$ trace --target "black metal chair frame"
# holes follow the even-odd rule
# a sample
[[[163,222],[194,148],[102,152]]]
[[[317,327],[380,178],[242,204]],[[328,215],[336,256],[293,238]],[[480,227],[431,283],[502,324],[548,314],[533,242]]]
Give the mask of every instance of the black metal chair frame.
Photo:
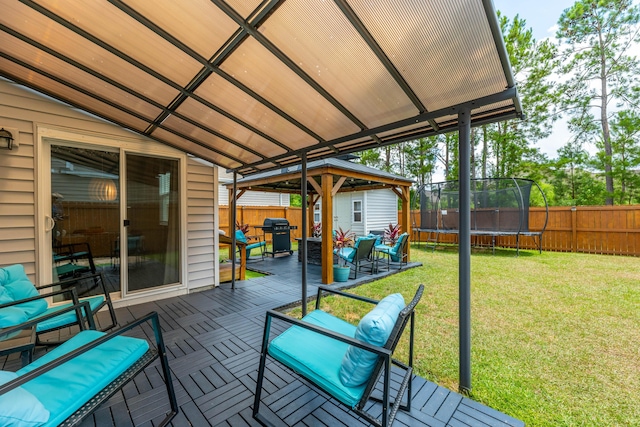
[[[386,257],[387,265],[387,270],[389,270],[392,263],[398,265],[398,269],[402,269],[403,265],[408,265],[408,254],[407,250],[409,242],[409,235],[405,236],[401,245],[399,249],[399,255],[400,261],[392,261],[389,252],[375,251],[375,262],[378,269],[379,267],[380,255],[382,254],[385,259]]]
[[[53,247],[55,253],[54,258],[54,262],[55,264],[66,261],[68,263],[61,265],[56,265],[56,271],[61,270],[66,270],[65,273],[58,273],[60,278],[75,277],[87,272],[96,273],[96,268],[90,246],[88,242],[80,242],[78,243],[59,244]],[[90,266],[78,265],[78,261],[82,259],[87,259]]]
[[[344,260],[348,263],[353,267],[354,273],[354,279],[358,278],[357,277],[357,273],[360,268],[364,266],[369,266],[372,272],[374,271],[374,266],[373,251],[375,244],[376,238],[368,238],[364,237],[366,238],[361,238],[357,248],[355,248],[355,252],[354,257],[352,261]]]
[[[258,234],[253,235],[244,235],[247,241],[244,246],[237,246],[236,253],[239,259],[240,255],[240,251],[242,250],[246,251],[246,258],[247,262],[254,261],[263,261],[266,251],[266,242],[262,236]],[[250,257],[250,252],[255,249],[260,249],[260,256]]]
[[[167,426],[179,411],[172,380],[165,347],[159,322],[159,318],[157,312],[152,312],[143,317],[119,328],[79,348],[13,380],[0,386],[0,395],[5,393],[22,385],[44,373],[49,371],[61,365],[111,339],[145,323],[151,322],[155,338],[155,347],[152,342],[148,351],[134,364],[104,389],[86,402],[73,414],[59,426],[79,426],[83,420],[90,415],[103,403],[116,393],[125,385],[154,361],[160,357],[161,365],[171,410],[166,414],[164,419],[157,426],[162,427]]]
[[[100,293],[104,295],[104,301],[93,310],[91,314],[95,316],[103,307],[107,307],[110,317],[111,323],[101,328],[100,331],[106,331],[114,328],[117,324],[116,313],[109,293],[106,288],[106,283],[102,273],[95,273],[93,274],[85,275],[46,285],[36,286],[38,291],[59,286],[61,292],[50,293],[51,296],[67,292],[72,288],[75,299],[72,299],[73,304],[79,304],[78,298],[83,296],[77,290],[78,283],[82,280],[93,280],[94,284],[91,288],[98,287],[102,288]],[[66,325],[58,328],[51,329],[38,333],[37,338],[37,345],[58,345],[63,341],[56,341],[50,340],[44,341],[40,340],[40,334],[44,334],[68,327],[71,325]],[[41,322],[45,318],[40,318]]]
[[[259,412],[266,360],[268,353],[269,339],[273,318],[293,325],[298,326],[366,350],[376,354],[378,358],[373,372],[367,384],[362,398],[354,408],[349,408],[377,427],[387,427],[392,424],[399,409],[410,412],[412,392],[411,386],[414,346],[415,309],[423,294],[424,286],[420,284],[413,299],[400,313],[388,340],[383,347],[375,346],[363,341],[293,318],[272,310],[267,311],[266,315],[258,374],[253,409],[253,417],[263,426],[271,427],[275,425]],[[393,353],[408,322],[410,322],[409,351],[408,360],[406,364],[393,358]],[[379,301],[368,298],[320,286],[316,300],[316,309],[319,309],[323,293],[342,296],[374,305]],[[390,397],[391,368],[393,364],[405,372],[393,401]],[[382,420],[365,411],[365,406],[370,400],[382,402]],[[382,400],[371,395],[378,384],[382,375]],[[324,391],[321,386],[307,378],[302,377],[319,390]],[[406,404],[402,404],[402,397],[407,391]]]
[[[3,337],[12,335],[24,331],[35,334],[32,330],[42,321],[54,318],[60,315],[75,310],[77,322],[72,325],[78,324],[80,330],[95,329],[95,323],[92,315],[90,306],[88,302],[79,302],[75,288],[61,290],[37,296],[0,305],[0,309],[20,304],[27,302],[63,294],[71,294],[73,305],[41,317],[31,319],[17,325],[0,329],[0,356],[10,354],[16,352],[21,352],[21,362],[23,367],[32,362],[33,356],[33,350],[37,342],[37,337],[21,346],[12,346],[12,342],[14,338],[21,338],[25,335],[3,339]]]

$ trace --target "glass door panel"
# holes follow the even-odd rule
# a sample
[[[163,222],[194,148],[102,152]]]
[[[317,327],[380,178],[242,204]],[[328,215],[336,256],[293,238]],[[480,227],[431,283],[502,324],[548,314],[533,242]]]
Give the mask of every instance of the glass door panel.
[[[69,147],[51,143],[51,208],[54,225],[51,236],[53,257],[53,278],[54,282],[95,272],[102,272],[109,292],[119,292],[121,287],[118,265],[118,245],[120,233],[120,193],[119,153],[85,148]],[[89,284],[78,292],[83,296],[101,293],[99,289]]]
[[[129,293],[180,282],[180,216],[179,178],[179,161],[175,159],[164,159],[126,153],[126,190],[127,204],[125,224],[127,244],[120,247],[127,253],[128,271],[127,289]]]

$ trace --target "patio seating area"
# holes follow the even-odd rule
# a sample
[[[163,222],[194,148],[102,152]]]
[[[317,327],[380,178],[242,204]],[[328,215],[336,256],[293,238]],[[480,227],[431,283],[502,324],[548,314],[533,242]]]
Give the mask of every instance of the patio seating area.
[[[295,256],[276,258],[265,258],[262,268],[277,271],[277,275],[236,282],[234,291],[228,283],[216,288],[183,296],[117,309],[118,321],[123,324],[155,311],[159,313],[180,411],[172,422],[173,426],[238,425],[258,425],[251,415],[257,377],[265,314],[267,310],[297,304],[301,297],[299,264]],[[263,401],[272,413],[268,415],[286,425],[363,426],[369,423],[347,412],[335,401],[288,373],[276,361],[268,361],[266,368],[268,374],[263,385]],[[522,422],[419,377],[414,377],[412,385],[412,408],[410,412],[399,411],[395,425],[428,426],[522,426]],[[162,381],[160,364],[156,362],[99,408],[82,426],[152,426],[163,418],[167,409],[166,392]],[[17,371],[21,363],[19,353],[0,358],[0,369]],[[346,288],[381,277],[385,272],[374,275],[359,274],[358,278],[332,287]],[[309,273],[308,295],[314,295],[320,282],[318,266],[309,265],[309,270],[318,269],[318,274]],[[108,312],[100,312],[97,320],[99,324],[110,321]],[[36,348],[35,359],[44,354],[45,348]],[[381,413],[375,406],[367,411]],[[403,268],[417,267],[416,262]],[[399,384],[392,379],[392,389]]]

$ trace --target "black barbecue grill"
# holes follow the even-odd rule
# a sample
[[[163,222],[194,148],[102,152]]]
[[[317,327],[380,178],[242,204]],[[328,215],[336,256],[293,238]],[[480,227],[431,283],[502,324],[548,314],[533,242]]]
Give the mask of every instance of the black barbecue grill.
[[[297,226],[291,226],[288,220],[284,218],[265,218],[262,227],[257,227],[262,229],[265,236],[265,242],[267,239],[267,234],[271,234],[272,247],[271,251],[265,252],[273,257],[279,253],[288,253],[290,256],[293,252],[291,249],[291,230],[297,229]]]

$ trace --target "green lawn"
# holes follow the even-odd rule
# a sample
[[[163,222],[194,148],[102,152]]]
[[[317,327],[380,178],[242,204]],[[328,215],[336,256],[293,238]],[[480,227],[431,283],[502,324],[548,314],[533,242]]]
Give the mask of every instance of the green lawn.
[[[517,258],[514,251],[497,251],[496,255],[474,252],[472,256],[472,398],[524,421],[530,426],[640,426],[640,259],[594,255],[524,251]],[[409,301],[419,283],[425,284],[425,293],[418,310],[416,344],[416,370],[419,375],[453,390],[458,390],[458,256],[455,249],[432,251],[412,246],[412,261],[422,261],[423,266],[356,288],[354,292],[378,298],[393,292],[401,292]],[[363,313],[355,307],[334,302],[331,311],[356,323]]]

